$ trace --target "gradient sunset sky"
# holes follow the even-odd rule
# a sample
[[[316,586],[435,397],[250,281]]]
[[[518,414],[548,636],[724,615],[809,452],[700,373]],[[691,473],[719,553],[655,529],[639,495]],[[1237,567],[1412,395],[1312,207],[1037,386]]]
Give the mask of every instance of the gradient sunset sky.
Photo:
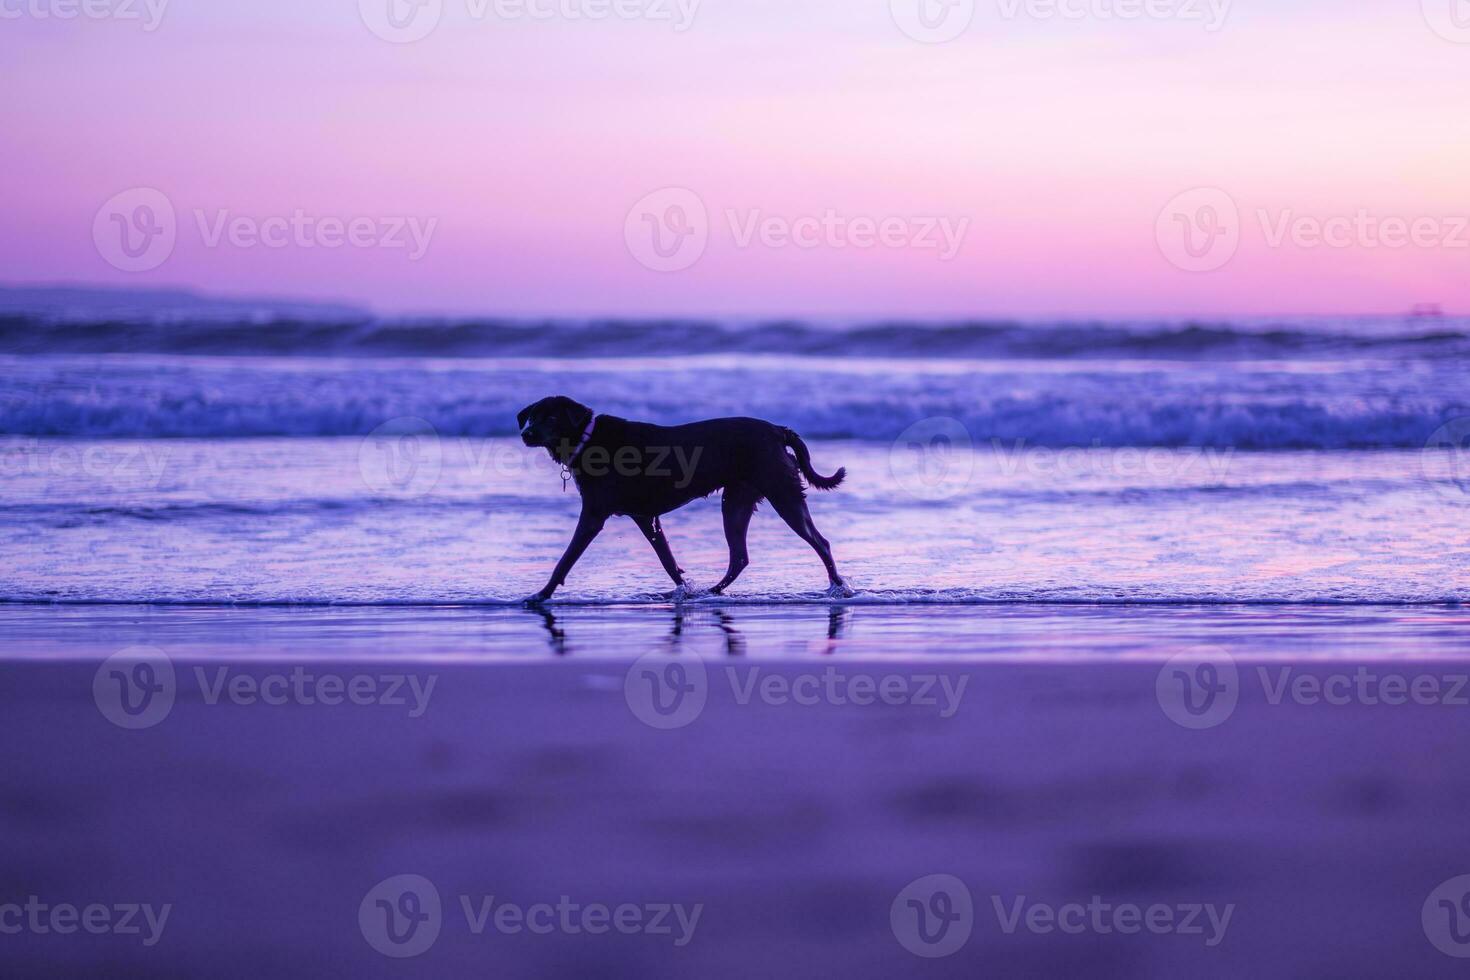
[[[582,315],[1169,317],[1194,315],[1400,312],[1422,302],[1470,313],[1470,247],[1272,247],[1257,215],[1434,218],[1449,236],[1470,207],[1470,46],[1436,31],[1433,0],[1238,0],[1209,31],[1210,3],[1159,0],[1165,7],[1199,9],[1204,19],[1039,18],[996,0],[978,0],[970,27],[949,43],[922,44],[901,31],[887,0],[703,0],[686,31],[667,20],[475,16],[469,0],[445,0],[437,29],[416,43],[390,43],[370,31],[356,0],[170,1],[155,31],[136,21],[40,18],[29,12],[58,0],[3,0],[0,71],[5,89],[2,280],[191,286],[210,291],[360,301],[386,312]],[[195,212],[263,218],[299,210],[311,216],[437,219],[427,254],[411,262],[403,249],[208,246]],[[943,218],[970,223],[954,259],[915,248],[740,247],[727,220],[737,215]],[[93,222],[105,201],[136,186],[161,190],[178,212],[177,246],[158,269],[130,274],[108,264],[93,241]],[[691,189],[708,209],[708,248],[689,269],[657,273],[638,262],[624,237],[630,207],[665,186]],[[1161,211],[1183,190],[1221,188],[1239,206],[1239,252],[1214,272],[1186,272],[1170,262],[1155,232]]]

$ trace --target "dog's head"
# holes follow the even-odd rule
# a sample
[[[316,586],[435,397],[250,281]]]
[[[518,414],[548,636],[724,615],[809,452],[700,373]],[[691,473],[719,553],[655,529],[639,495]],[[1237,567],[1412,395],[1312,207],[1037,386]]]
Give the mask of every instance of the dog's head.
[[[552,396],[536,402],[517,413],[517,420],[523,442],[526,446],[547,448],[555,456],[558,449],[564,447],[563,451],[569,451],[580,442],[587,425],[595,415],[590,408],[564,396]]]

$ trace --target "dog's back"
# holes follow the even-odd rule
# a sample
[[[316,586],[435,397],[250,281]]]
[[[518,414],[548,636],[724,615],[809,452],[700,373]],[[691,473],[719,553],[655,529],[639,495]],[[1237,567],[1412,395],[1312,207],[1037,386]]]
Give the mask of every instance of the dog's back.
[[[587,448],[600,447],[613,462],[606,491],[621,504],[615,512],[629,512],[622,507],[638,505],[657,508],[646,512],[662,513],[735,484],[747,484],[761,491],[761,497],[799,483],[797,468],[785,451],[786,430],[764,420],[740,417],[712,419],[670,427],[631,421],[613,416],[600,416]],[[620,450],[639,466],[618,467],[615,463]],[[581,485],[585,494],[593,481]]]

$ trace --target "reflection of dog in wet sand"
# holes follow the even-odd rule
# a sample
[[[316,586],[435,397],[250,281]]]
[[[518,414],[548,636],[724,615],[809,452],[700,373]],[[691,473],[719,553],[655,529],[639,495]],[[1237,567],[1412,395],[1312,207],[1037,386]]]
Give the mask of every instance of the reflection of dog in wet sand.
[[[802,478],[819,490],[836,489],[846,476],[844,468],[827,478],[814,471],[806,444],[791,430],[754,418],[724,418],[668,427],[597,415],[589,408],[561,395],[540,400],[517,414],[522,440],[528,446],[545,448],[579,489],[583,508],[572,540],[545,587],[527,602],[542,602],[551,597],[610,516],[629,516],[651,543],[663,566],[681,592],[687,587],[661,528],[660,516],[723,488],[723,524],[730,554],[727,573],[711,591],[719,595],[747,566],[746,534],[751,517],[759,501],[766,499],[794,532],[814,548],[829,573],[829,595],[836,597],[853,594],[836,569],[828,542],[818,532],[807,509]]]

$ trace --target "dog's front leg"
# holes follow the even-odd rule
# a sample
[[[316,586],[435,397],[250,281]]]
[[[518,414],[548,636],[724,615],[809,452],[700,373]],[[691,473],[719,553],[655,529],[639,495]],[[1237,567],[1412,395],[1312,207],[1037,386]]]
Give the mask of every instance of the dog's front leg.
[[[525,601],[529,606],[547,601],[564,582],[570,571],[605,524],[606,515],[592,512],[584,505],[571,541],[547,584],[540,592]]]
[[[653,547],[663,567],[676,586],[684,587],[683,571],[678,566],[657,517],[650,518],[634,516],[633,520]]]

